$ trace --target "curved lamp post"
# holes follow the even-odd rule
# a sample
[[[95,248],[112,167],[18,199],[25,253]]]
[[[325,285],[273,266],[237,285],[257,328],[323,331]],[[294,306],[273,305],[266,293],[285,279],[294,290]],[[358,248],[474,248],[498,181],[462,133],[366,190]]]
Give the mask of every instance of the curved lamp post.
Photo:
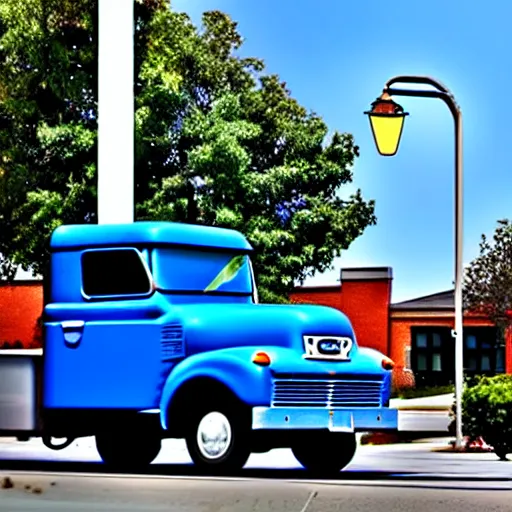
[[[403,96],[433,98],[442,99],[451,111],[454,120],[455,132],[455,302],[455,328],[452,332],[455,342],[455,386],[456,408],[456,448],[462,448],[462,407],[461,400],[463,389],[463,298],[462,293],[463,261],[462,257],[463,245],[463,194],[462,183],[463,175],[462,152],[462,115],[459,107],[450,91],[443,85],[433,78],[420,76],[397,76],[387,81],[383,93],[377,100],[373,102],[371,110],[364,113],[369,116],[371,128],[378,152],[384,156],[391,156],[396,155],[399,145],[406,113],[401,106],[393,101],[392,96]],[[430,85],[436,90],[401,89],[392,86],[397,83]]]

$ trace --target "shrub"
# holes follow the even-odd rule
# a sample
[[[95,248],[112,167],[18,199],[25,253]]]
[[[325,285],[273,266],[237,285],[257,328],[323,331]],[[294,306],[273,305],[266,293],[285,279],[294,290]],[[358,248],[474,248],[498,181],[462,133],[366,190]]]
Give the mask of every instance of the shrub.
[[[495,453],[500,459],[505,460],[508,453],[512,453],[512,375],[505,374],[492,377],[479,377],[467,382],[462,398],[462,417],[463,433],[472,440],[481,437],[493,447]]]

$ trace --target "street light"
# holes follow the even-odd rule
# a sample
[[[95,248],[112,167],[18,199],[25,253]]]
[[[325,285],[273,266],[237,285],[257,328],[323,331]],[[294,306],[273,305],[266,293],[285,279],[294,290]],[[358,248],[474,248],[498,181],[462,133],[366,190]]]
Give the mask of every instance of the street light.
[[[372,109],[364,113],[369,116],[374,139],[378,150],[381,155],[392,156],[397,153],[406,114],[402,107],[392,100],[392,96],[401,96],[435,98],[443,100],[450,110],[454,119],[455,133],[455,237],[455,328],[452,332],[455,342],[455,383],[456,427],[456,448],[461,449],[463,440],[462,431],[462,405],[461,401],[463,389],[463,298],[462,294],[463,260],[463,192],[462,183],[463,175],[462,152],[462,113],[451,92],[443,85],[433,78],[421,76],[397,76],[387,81],[383,93],[372,105]],[[399,89],[392,87],[395,83],[428,85],[436,88],[433,90]]]
[[[404,112],[402,107],[398,104],[394,102],[389,94],[384,92],[377,100],[373,102],[371,111],[365,112],[369,117],[372,132],[377,149],[380,154],[384,156],[393,156],[397,153],[402,133],[405,117],[409,114]]]

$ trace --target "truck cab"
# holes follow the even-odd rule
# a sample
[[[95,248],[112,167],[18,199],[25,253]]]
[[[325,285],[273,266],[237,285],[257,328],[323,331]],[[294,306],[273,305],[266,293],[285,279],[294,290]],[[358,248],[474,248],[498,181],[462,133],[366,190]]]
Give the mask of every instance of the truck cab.
[[[392,362],[380,352],[358,346],[350,320],[340,311],[324,306],[259,304],[251,259],[252,247],[242,234],[229,229],[165,222],[138,222],[124,225],[70,225],[58,227],[51,237],[49,285],[44,311],[44,338],[41,399],[42,435],[74,439],[93,435],[103,462],[123,468],[150,464],[157,456],[164,438],[185,438],[193,462],[207,471],[241,469],[251,453],[284,447],[291,448],[299,462],[310,471],[339,472],[352,460],[357,446],[355,434],[359,431],[397,430],[397,411],[389,408]]]

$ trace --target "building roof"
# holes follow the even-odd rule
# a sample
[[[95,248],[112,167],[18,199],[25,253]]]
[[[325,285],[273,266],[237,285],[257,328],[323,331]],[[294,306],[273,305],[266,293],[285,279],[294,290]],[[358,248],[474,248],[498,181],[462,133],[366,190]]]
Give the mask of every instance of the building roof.
[[[60,226],[54,232],[51,238],[50,247],[54,251],[87,247],[106,247],[128,245],[170,245],[207,247],[250,252],[252,248],[248,241],[241,233],[229,229],[181,223],[146,221],[140,221],[129,224],[111,224],[99,225],[95,224],[69,225]]]
[[[294,293],[301,292],[307,293],[322,292],[341,292],[341,284],[336,284],[334,285],[322,285],[300,286],[296,286],[293,291]]]
[[[352,268],[342,268],[340,278],[341,282],[348,281],[360,281],[389,280],[393,278],[392,267],[354,267]]]
[[[338,284],[325,284],[301,286],[296,286],[294,289],[294,293],[301,292],[309,293],[310,292],[341,292],[341,288],[344,282],[353,281],[371,281],[388,280],[392,279],[392,268],[388,267],[354,267],[352,268],[344,268],[340,269],[340,279],[338,280]]]
[[[449,290],[409,300],[391,304],[390,308],[393,310],[447,310],[454,309],[454,290]]]

